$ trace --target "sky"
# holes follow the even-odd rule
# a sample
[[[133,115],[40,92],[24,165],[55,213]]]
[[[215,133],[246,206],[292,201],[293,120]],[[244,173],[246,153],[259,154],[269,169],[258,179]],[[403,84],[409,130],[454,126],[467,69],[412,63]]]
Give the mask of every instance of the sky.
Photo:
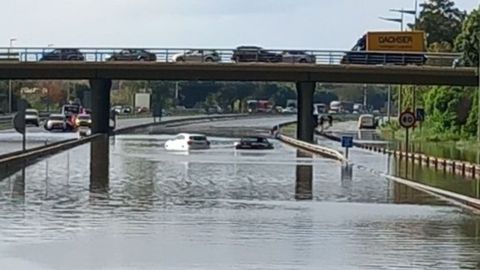
[[[346,50],[351,48],[359,37],[369,30],[397,30],[401,26],[397,23],[381,21],[378,17],[396,17],[400,15],[389,12],[391,8],[413,9],[415,0],[4,0],[0,22],[0,46],[7,47],[11,38],[16,38],[14,46],[25,47],[36,46],[45,47],[49,44],[59,47],[133,47],[156,48],[231,48],[241,45],[257,45],[273,49],[301,48],[306,49],[331,49]],[[478,6],[480,0],[455,0],[459,8],[469,11]],[[413,21],[413,17],[406,15],[406,23]]]

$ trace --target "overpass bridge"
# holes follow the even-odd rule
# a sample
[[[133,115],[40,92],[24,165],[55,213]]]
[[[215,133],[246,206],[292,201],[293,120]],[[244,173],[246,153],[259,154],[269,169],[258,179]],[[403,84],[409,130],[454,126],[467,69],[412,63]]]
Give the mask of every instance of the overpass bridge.
[[[92,90],[93,133],[107,133],[110,102],[111,79],[132,80],[189,80],[228,81],[280,81],[296,83],[298,95],[298,138],[305,141],[313,141],[313,94],[317,82],[344,83],[371,83],[396,84],[474,86],[478,84],[478,74],[475,68],[461,67],[457,68],[451,65],[461,56],[454,54],[425,53],[426,62],[422,65],[390,65],[384,52],[375,52],[375,61],[380,65],[344,65],[342,59],[348,52],[342,51],[296,50],[311,60],[305,61],[299,55],[285,57],[291,50],[263,50],[253,57],[244,61],[233,55],[234,49],[134,49],[147,53],[152,57],[147,59],[139,56],[133,56],[120,61],[111,56],[122,54],[123,50],[116,48],[91,48],[69,49],[75,51],[74,56],[66,54],[67,50],[48,48],[0,48],[0,79],[89,79]],[[407,52],[388,52],[395,55],[397,63],[406,63],[411,54]],[[365,63],[372,63],[369,59],[374,52],[364,52]],[[216,56],[215,60],[205,56],[214,52]],[[195,51],[198,58],[189,58]]]

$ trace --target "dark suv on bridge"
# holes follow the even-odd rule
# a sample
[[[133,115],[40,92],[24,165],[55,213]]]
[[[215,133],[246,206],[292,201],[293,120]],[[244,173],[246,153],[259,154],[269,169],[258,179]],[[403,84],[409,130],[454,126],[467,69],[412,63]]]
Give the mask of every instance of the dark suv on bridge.
[[[56,49],[50,52],[44,54],[40,60],[41,61],[84,61],[85,59],[84,55],[77,49],[66,48],[62,49]]]
[[[147,51],[143,49],[124,49],[119,52],[113,53],[108,59],[107,57],[107,61],[152,61],[152,62],[157,60],[156,55]]]
[[[240,46],[234,51],[231,59],[236,62],[260,62],[275,63],[282,62],[282,54],[268,51],[260,47],[252,46]]]

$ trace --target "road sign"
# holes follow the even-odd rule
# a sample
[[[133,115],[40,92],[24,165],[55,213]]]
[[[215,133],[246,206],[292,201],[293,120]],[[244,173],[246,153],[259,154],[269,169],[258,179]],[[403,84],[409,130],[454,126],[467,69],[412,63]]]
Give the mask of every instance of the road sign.
[[[422,108],[417,108],[416,111],[416,120],[420,122],[423,122],[425,119],[425,110]]]
[[[25,134],[26,129],[25,118],[26,102],[22,99],[21,99],[17,101],[17,108],[18,110],[13,119],[13,124],[14,128],[17,132],[21,134]]]
[[[353,147],[353,137],[351,136],[342,136],[341,141],[342,147],[346,148],[350,148]]]
[[[14,129],[21,134],[22,134],[22,148],[24,152],[26,149],[26,131],[25,116],[25,112],[27,105],[26,101],[22,99],[19,99],[17,105],[18,111],[15,115],[13,119],[13,121]]]
[[[351,136],[342,136],[341,141],[342,147],[346,148],[345,149],[345,155],[348,160],[349,152],[349,148],[353,147],[353,137]]]
[[[412,127],[415,125],[416,119],[415,114],[409,111],[404,111],[404,112],[400,114],[399,121],[399,122],[402,127],[407,129]]]
[[[21,112],[17,112],[19,113],[16,113],[13,119],[13,122],[14,128],[17,132],[21,134],[25,134],[26,129],[25,124],[25,114]]]

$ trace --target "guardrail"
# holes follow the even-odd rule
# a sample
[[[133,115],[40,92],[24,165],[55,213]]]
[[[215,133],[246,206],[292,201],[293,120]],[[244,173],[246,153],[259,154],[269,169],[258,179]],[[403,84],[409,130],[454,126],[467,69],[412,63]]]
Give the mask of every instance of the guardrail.
[[[171,124],[172,123],[183,123],[187,122],[189,123],[195,121],[215,120],[220,119],[225,119],[241,117],[247,117],[251,115],[247,114],[225,114],[223,115],[203,115],[188,117],[188,118],[168,120],[167,121],[153,122],[143,124],[134,126],[121,128],[114,130],[115,135],[127,134],[131,132],[135,132],[137,130],[148,128],[154,126]]]
[[[59,142],[47,145],[26,150],[26,151],[11,153],[5,155],[0,158],[0,165],[4,165],[8,168],[9,163],[14,163],[20,161],[26,161],[54,154],[64,150],[72,148],[83,144],[90,141],[99,136],[104,136],[101,134],[93,135],[79,139],[72,139]]]
[[[377,145],[373,145],[362,143],[354,142],[354,146],[360,148],[379,153],[391,155],[395,158],[416,164],[422,167],[422,166],[446,173],[448,172],[454,174],[475,179],[480,179],[480,165],[469,162],[435,157],[417,153],[407,153],[403,151],[393,150]],[[323,133],[317,131],[316,133],[328,139],[340,142],[341,138],[340,138],[331,134]]]
[[[117,119],[121,120],[122,119],[130,119],[149,118],[153,118],[152,114],[150,113],[142,113],[140,114],[123,114],[117,115]],[[14,115],[7,115],[5,116],[0,116],[0,128],[5,127],[13,127],[13,119]],[[55,113],[59,113],[57,112],[40,112],[39,115],[40,121],[44,121],[48,118],[50,114]]]
[[[97,62],[134,61],[168,63],[181,62],[218,63],[255,62],[302,64],[312,64],[335,65],[343,64],[404,65],[410,64],[434,66],[453,66],[457,64],[462,54],[446,53],[415,52],[355,51],[331,50],[319,50],[309,49],[303,50],[281,49],[273,49],[269,50],[258,48],[242,49],[244,50],[219,48],[135,48],[131,49],[115,48],[90,48],[86,47],[76,48],[7,47],[0,48],[0,62],[6,62],[74,61]]]

